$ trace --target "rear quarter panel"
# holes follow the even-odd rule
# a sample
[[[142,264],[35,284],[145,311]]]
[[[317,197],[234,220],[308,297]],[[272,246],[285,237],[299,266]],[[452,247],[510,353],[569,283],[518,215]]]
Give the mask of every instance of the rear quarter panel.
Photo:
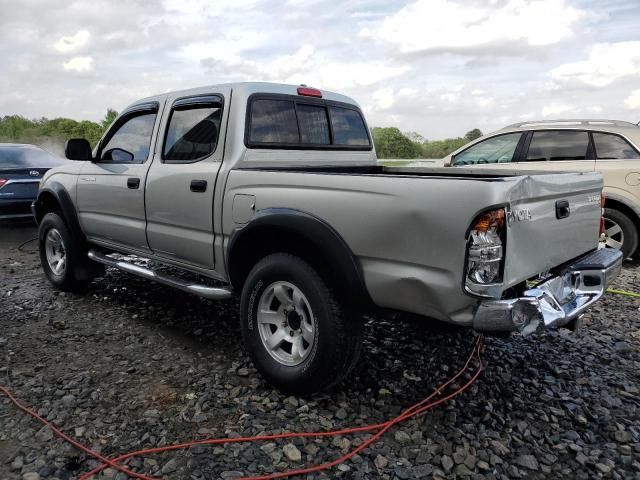
[[[243,225],[234,222],[230,207],[236,194],[255,195],[257,211],[268,208],[290,208],[312,214],[329,224],[341,235],[361,264],[366,286],[377,306],[407,311],[462,324],[470,324],[476,300],[463,292],[462,283],[466,244],[465,237],[469,224],[483,206],[497,204],[504,195],[504,189],[488,187],[489,183],[470,180],[430,179],[407,176],[389,176],[311,173],[259,170],[233,170],[229,175],[224,202],[223,232],[226,238]],[[464,192],[462,199],[457,197],[453,192]]]
[[[599,195],[602,184],[598,174],[548,175],[546,179],[526,176],[482,179],[439,177],[421,177],[413,175],[337,174],[298,172],[279,170],[232,170],[229,175],[224,201],[223,234],[226,239],[243,224],[234,221],[231,206],[236,195],[254,195],[256,212],[268,208],[290,208],[312,214],[332,226],[349,246],[361,265],[366,286],[373,300],[378,306],[410,312],[462,325],[470,325],[478,299],[464,293],[463,280],[465,270],[466,238],[471,222],[481,211],[498,206],[527,206],[538,221],[508,226],[507,259],[505,281],[507,287],[560,264],[596,247],[598,239],[599,207],[588,201],[589,194]],[[555,198],[570,198],[574,217],[562,223],[555,221]],[[576,187],[576,194],[566,193]]]

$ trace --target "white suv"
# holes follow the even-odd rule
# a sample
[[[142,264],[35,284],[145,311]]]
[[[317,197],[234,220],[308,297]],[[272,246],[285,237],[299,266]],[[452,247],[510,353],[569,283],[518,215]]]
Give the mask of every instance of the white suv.
[[[633,257],[638,249],[640,221],[640,127],[633,123],[609,120],[555,120],[517,123],[479,138],[457,150],[443,160],[445,165],[457,167],[479,165],[485,167],[533,170],[575,171],[598,171],[603,174],[606,199],[604,214],[607,246],[621,249],[626,259]]]

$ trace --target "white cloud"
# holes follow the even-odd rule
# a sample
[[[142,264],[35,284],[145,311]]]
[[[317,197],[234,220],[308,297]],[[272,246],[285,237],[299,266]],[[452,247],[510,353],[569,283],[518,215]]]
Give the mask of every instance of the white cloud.
[[[60,52],[65,53],[73,51],[87,44],[90,37],[90,33],[86,30],[79,30],[75,35],[71,36],[67,36],[61,37],[58,41],[54,46],[55,49]]]
[[[630,95],[626,98],[624,102],[626,107],[633,110],[640,109],[640,89],[639,89],[632,91]]]
[[[68,71],[84,72],[93,70],[93,58],[89,56],[85,56],[83,57],[75,57],[71,59],[67,62],[63,64],[64,69]]]
[[[542,117],[551,117],[556,116],[574,111],[574,107],[564,103],[555,102],[542,108]]]
[[[509,0],[498,6],[496,1],[479,1],[472,4],[458,0],[416,0],[385,20],[377,31],[365,27],[360,31],[360,36],[379,38],[397,46],[402,52],[407,53],[434,50],[477,50],[483,47],[503,48],[508,49],[515,43],[522,42],[531,46],[540,46],[553,44],[573,34],[573,26],[587,15],[584,11],[573,7],[565,0]]]
[[[549,75],[556,81],[562,83],[579,83],[594,87],[602,87],[607,86],[620,79],[631,77],[640,76],[640,41],[627,41],[612,43],[601,43],[593,45],[586,60],[564,64],[552,70]]]
[[[358,61],[348,62],[332,59],[320,53],[312,45],[303,45],[291,54],[276,56],[269,60],[248,60],[238,56],[226,59],[203,59],[202,63],[218,75],[226,73],[236,79],[253,80],[262,80],[296,84],[303,83],[323,88],[340,90],[371,86],[391,78],[396,77],[409,70],[409,66],[391,66],[379,61]]]
[[[386,87],[387,88],[378,89],[372,93],[372,102],[377,110],[386,110],[392,107],[394,102],[394,92],[392,88]]]

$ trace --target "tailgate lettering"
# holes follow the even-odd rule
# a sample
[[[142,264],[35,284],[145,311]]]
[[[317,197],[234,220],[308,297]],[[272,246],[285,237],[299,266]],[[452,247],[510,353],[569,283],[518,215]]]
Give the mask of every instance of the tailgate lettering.
[[[529,209],[518,209],[512,210],[507,212],[507,220],[509,224],[514,222],[518,222],[532,219],[531,213]]]

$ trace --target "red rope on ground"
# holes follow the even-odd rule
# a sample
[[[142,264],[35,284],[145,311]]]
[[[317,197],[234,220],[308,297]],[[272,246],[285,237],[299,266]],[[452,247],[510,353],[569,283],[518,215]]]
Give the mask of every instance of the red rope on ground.
[[[54,434],[61,438],[75,447],[84,452],[101,461],[106,465],[123,472],[130,476],[144,480],[156,480],[154,479],[131,471],[124,467],[92,450],[76,441],[55,427],[49,422],[34,411],[20,403],[10,392],[6,387],[0,385],[0,392],[7,396],[18,409],[33,417],[52,430]]]
[[[391,428],[398,423],[421,414],[434,407],[443,403],[465,391],[478,377],[483,369],[482,360],[480,356],[483,346],[481,337],[478,338],[465,364],[454,376],[434,390],[432,394],[405,410],[399,415],[383,423],[366,426],[323,432],[299,432],[247,437],[207,439],[160,447],[145,449],[121,455],[113,459],[108,459],[81,444],[69,437],[36,413],[23,405],[4,387],[0,385],[0,392],[4,393],[20,410],[30,415],[49,427],[59,437],[86,453],[100,461],[102,465],[81,476],[78,480],[87,480],[107,467],[111,467],[132,477],[144,480],[156,480],[158,479],[134,472],[119,464],[123,460],[138,456],[184,449],[197,445],[210,445],[251,442],[295,438],[335,436],[363,432],[378,431],[359,446],[333,461],[304,468],[291,470],[255,477],[243,477],[243,480],[265,480],[282,478],[327,470],[347,461],[372,444]],[[466,372],[474,358],[478,360],[478,368],[466,383],[451,393],[437,400],[431,401],[435,396],[442,394],[442,390],[450,385]]]

